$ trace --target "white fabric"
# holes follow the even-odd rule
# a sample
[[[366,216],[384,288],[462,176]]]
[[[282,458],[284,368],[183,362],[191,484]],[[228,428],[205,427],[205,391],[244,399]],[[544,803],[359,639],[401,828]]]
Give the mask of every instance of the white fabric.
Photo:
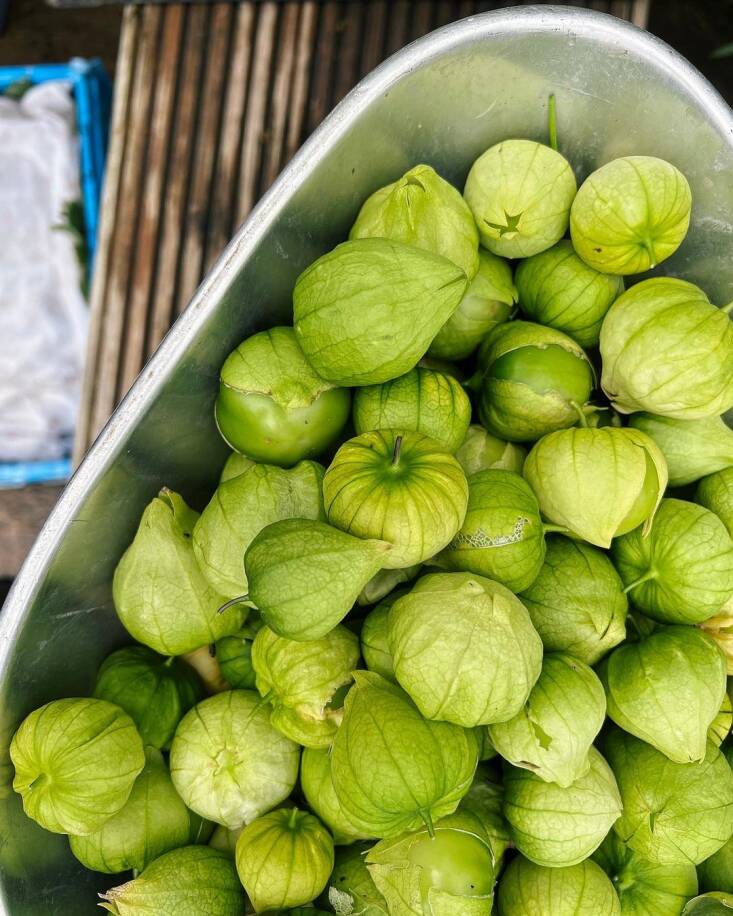
[[[79,198],[79,150],[75,119],[75,107],[68,83],[51,81],[29,89],[19,102],[0,97],[0,461],[50,460],[68,455],[78,410],[88,317],[88,311],[80,287],[81,275],[71,233],[56,228],[63,220],[64,205]]]

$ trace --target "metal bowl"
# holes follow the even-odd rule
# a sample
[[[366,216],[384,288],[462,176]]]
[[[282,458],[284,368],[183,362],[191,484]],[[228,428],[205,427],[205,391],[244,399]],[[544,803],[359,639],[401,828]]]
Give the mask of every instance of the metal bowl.
[[[502,138],[517,136],[546,140],[548,95],[556,94],[560,148],[582,178],[595,166],[622,154],[654,154],[671,160],[688,176],[694,194],[693,223],[687,240],[663,270],[700,283],[715,302],[733,300],[733,182],[733,115],[721,98],[689,63],[651,35],[606,15],[562,7],[516,7],[469,18],[442,29],[400,51],[359,84],[307,142],[237,234],[101,435],[64,493],[18,577],[0,618],[0,913],[16,916],[97,913],[95,891],[118,883],[118,879],[86,873],[70,855],[65,838],[46,833],[25,817],[11,788],[12,770],[7,754],[10,737],[23,715],[50,699],[89,693],[100,660],[127,639],[113,612],[110,584],[114,567],[133,534],[143,507],[164,484],[181,491],[193,504],[204,503],[226,455],[212,419],[219,366],[229,351],[251,332],[291,320],[290,298],[294,280],[303,268],[345,236],[363,198],[417,162],[426,161],[460,187],[476,155]]]

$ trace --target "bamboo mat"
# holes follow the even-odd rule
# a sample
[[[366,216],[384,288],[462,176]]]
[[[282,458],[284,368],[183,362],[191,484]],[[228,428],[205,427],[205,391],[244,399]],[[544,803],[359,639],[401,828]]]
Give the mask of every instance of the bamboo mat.
[[[76,459],[85,452],[235,230],[307,136],[362,76],[406,43],[450,21],[488,9],[519,4],[422,0],[375,0],[356,2],[329,0],[263,0],[259,2],[133,6],[125,9],[117,70],[112,131],[91,306],[92,320],[84,396],[77,439]],[[572,4],[610,12],[644,27],[648,13],[648,0]]]

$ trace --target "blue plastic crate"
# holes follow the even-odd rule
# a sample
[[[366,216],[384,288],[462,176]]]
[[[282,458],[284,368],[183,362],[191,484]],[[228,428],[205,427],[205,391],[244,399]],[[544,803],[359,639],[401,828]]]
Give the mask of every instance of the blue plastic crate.
[[[43,82],[64,80],[70,83],[74,94],[80,143],[80,176],[89,270],[92,270],[96,248],[100,201],[106,157],[111,98],[111,83],[100,61],[94,60],[73,59],[68,64],[54,64],[0,67],[0,95],[14,84],[26,79],[35,85]],[[65,482],[71,474],[71,459],[67,458],[63,460],[27,462],[0,463],[0,488],[19,487],[36,483],[54,483]]]

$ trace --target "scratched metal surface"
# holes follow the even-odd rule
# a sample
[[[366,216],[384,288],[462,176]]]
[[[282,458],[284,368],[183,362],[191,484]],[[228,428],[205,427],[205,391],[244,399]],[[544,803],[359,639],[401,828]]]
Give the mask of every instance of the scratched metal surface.
[[[507,136],[545,137],[548,93],[557,93],[561,145],[582,177],[593,165],[626,153],[653,153],[674,161],[690,179],[695,200],[690,236],[664,268],[702,283],[719,303],[733,299],[733,234],[728,218],[733,209],[733,115],[711,86],[675,52],[645,33],[615,19],[579,10],[543,7],[502,11],[457,22],[402,50],[358,85],[306,143],[233,239],[101,435],[60,500],[14,586],[0,621],[0,820],[1,912],[15,916],[96,913],[94,891],[110,881],[84,872],[73,861],[62,838],[47,835],[22,818],[9,784],[13,774],[5,750],[20,717],[50,698],[87,692],[101,658],[124,638],[110,603],[110,579],[116,563],[130,540],[144,505],[164,483],[198,504],[212,488],[224,455],[211,417],[219,367],[227,352],[248,333],[290,319],[290,296],[295,277],[308,263],[343,238],[364,197],[417,161],[429,162],[460,186],[473,159],[488,146]]]

